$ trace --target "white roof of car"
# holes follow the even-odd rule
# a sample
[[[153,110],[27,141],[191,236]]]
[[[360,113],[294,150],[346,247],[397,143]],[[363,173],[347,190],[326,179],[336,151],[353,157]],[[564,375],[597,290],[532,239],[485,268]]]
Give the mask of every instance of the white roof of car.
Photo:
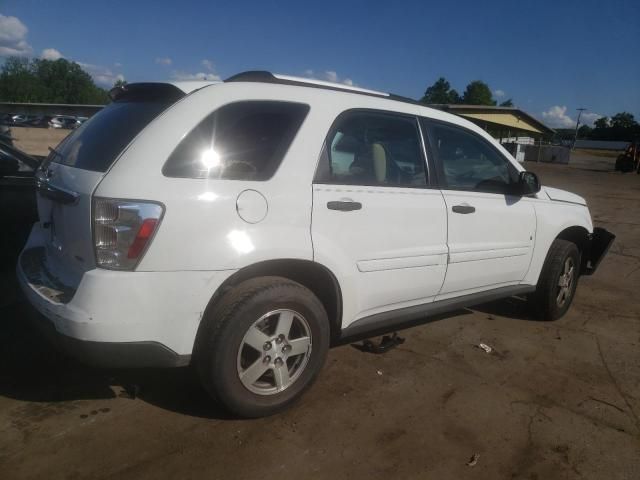
[[[216,84],[223,83],[219,81],[211,81],[189,80],[184,81],[168,82],[169,84],[173,85],[181,90],[187,94],[204,87]]]

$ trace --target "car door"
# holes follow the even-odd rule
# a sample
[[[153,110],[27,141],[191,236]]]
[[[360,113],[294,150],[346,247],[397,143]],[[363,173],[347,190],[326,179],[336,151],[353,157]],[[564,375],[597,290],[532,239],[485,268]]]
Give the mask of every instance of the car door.
[[[513,194],[518,177],[518,169],[489,141],[470,129],[442,122],[423,120],[431,153],[435,158],[440,184],[447,209],[449,258],[445,281],[438,299],[462,295],[518,283],[524,278],[531,260],[535,238],[536,221],[534,207],[530,199]]]
[[[349,111],[339,116],[327,137],[313,186],[312,238],[314,251],[314,259],[332,270],[340,282],[343,300],[343,328],[355,320],[388,310],[432,301],[442,286],[446,268],[446,210],[441,192],[430,184],[420,129],[416,118],[412,116],[371,111]]]

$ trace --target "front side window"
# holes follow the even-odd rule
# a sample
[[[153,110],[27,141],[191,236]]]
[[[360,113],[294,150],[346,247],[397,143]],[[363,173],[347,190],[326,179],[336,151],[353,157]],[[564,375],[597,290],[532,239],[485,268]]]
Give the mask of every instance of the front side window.
[[[309,110],[308,105],[287,102],[267,101],[245,101],[226,105],[209,115],[184,138],[171,155],[163,167],[163,175],[170,177],[234,179],[239,180],[267,180],[273,175],[280,164]]]
[[[327,139],[316,177],[316,182],[321,183],[392,186],[424,186],[428,183],[420,136],[416,120],[412,118],[383,113],[361,112],[350,112],[339,117]]]
[[[507,194],[517,181],[518,173],[515,167],[486,141],[474,133],[461,127],[429,122],[427,130],[429,143],[434,154],[443,171],[444,183],[443,187],[456,190],[464,190]]]

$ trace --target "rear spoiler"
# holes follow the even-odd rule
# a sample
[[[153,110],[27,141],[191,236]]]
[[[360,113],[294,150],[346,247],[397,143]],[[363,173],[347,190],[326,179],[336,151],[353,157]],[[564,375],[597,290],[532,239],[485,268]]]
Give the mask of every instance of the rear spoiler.
[[[154,102],[173,103],[186,96],[185,92],[174,85],[167,83],[133,83],[119,86],[112,88],[109,92],[109,96],[112,102]]]

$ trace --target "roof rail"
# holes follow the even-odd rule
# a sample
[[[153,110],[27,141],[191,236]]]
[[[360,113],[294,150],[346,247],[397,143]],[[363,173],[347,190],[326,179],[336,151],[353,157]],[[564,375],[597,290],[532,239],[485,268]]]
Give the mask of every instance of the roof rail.
[[[412,99],[388,93],[366,89],[349,85],[306,78],[277,74],[266,71],[245,71],[227,78],[224,82],[250,82],[267,83],[302,86],[321,89],[339,91],[383,98],[413,104],[418,104],[420,103]]]

